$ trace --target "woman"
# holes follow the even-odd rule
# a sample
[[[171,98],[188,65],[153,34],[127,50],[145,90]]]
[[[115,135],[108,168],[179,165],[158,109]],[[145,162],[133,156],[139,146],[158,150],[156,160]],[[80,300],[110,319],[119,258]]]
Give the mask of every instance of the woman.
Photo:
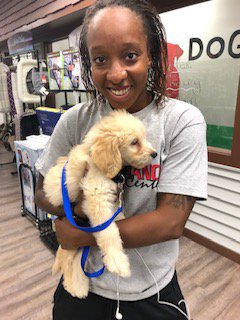
[[[82,319],[91,320],[121,318],[133,320],[166,319],[188,319],[182,294],[178,284],[175,267],[178,256],[178,241],[196,200],[206,199],[207,169],[206,125],[203,117],[198,109],[186,103],[166,98],[165,93],[166,85],[167,53],[164,29],[157,13],[146,0],[98,0],[87,12],[84,20],[80,43],[80,49],[85,87],[91,91],[90,100],[72,108],[61,117],[52,135],[51,140],[37,166],[40,173],[36,194],[37,205],[47,211],[58,216],[64,216],[63,208],[53,208],[46,199],[42,188],[44,176],[59,156],[68,154],[72,146],[80,143],[93,124],[113,109],[123,108],[142,120],[146,127],[148,138],[158,154],[149,167],[142,170],[131,169],[131,174],[125,185],[124,203],[126,219],[117,222],[123,242],[130,260],[132,274],[130,278],[120,279],[106,270],[102,276],[91,280],[90,295],[84,300],[74,298],[64,290],[61,281],[55,293],[53,315],[53,319]],[[76,229],[64,217],[55,221],[57,236],[63,249],[73,249],[88,245],[92,247],[92,255],[88,262],[90,267],[97,269],[98,254],[94,237]],[[81,216],[81,196],[74,212]]]

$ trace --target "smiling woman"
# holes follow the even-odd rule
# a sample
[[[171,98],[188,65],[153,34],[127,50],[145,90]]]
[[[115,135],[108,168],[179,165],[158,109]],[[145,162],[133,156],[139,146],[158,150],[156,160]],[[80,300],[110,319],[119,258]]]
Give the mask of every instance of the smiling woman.
[[[91,94],[87,103],[80,104],[68,110],[60,119],[52,135],[49,143],[37,166],[40,173],[40,177],[36,192],[36,198],[38,205],[48,211],[50,207],[42,189],[44,177],[51,167],[55,165],[58,157],[68,154],[73,146],[81,143],[93,125],[114,109],[125,109],[141,120],[145,126],[147,138],[157,152],[152,155],[151,163],[139,172],[129,160],[125,162],[132,165],[126,178],[124,198],[125,219],[116,223],[130,260],[131,277],[119,279],[117,275],[106,270],[99,278],[91,279],[90,294],[85,300],[74,298],[66,291],[61,281],[55,295],[53,316],[55,320],[67,319],[86,319],[103,320],[111,320],[115,317],[121,319],[120,307],[124,312],[124,318],[128,319],[155,320],[190,319],[183,302],[183,296],[179,287],[175,270],[175,266],[178,256],[178,242],[195,201],[207,199],[207,173],[206,125],[202,114],[192,105],[165,97],[167,48],[164,29],[156,10],[150,6],[149,1],[141,0],[98,0],[86,12],[80,39],[80,48],[84,85]],[[72,227],[65,217],[55,220],[56,231],[60,244],[66,249],[75,249],[85,245],[93,246],[92,255],[88,261],[88,267],[93,270],[97,270],[98,252],[93,236]],[[130,142],[132,152],[136,153],[142,148],[140,139],[135,135]],[[81,216],[81,195],[79,197],[73,213]],[[59,216],[64,214],[62,208],[51,207],[51,212]],[[120,143],[120,134],[116,138]]]

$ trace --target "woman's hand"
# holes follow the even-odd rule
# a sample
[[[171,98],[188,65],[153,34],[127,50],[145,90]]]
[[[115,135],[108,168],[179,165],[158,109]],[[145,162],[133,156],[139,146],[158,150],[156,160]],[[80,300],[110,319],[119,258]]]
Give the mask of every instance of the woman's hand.
[[[55,223],[56,233],[58,241],[62,248],[68,250],[72,250],[80,248],[78,247],[91,246],[95,246],[96,244],[94,237],[90,234],[80,230],[71,225],[71,224],[66,217],[62,217],[64,218],[59,218],[54,221]]]

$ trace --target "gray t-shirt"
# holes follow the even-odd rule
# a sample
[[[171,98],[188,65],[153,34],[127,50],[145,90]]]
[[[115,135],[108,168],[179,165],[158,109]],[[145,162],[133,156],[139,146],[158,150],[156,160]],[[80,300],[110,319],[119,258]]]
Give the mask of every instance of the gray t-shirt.
[[[131,169],[131,178],[126,182],[124,196],[124,209],[126,217],[148,212],[156,208],[158,192],[180,194],[193,196],[201,200],[207,198],[207,161],[206,126],[203,116],[197,108],[187,103],[172,99],[168,99],[161,105],[157,106],[155,100],[141,111],[133,114],[144,122],[147,132],[147,137],[158,153],[158,157],[152,160],[152,164],[142,170]],[[120,278],[119,283],[120,300],[134,301],[146,298],[155,294],[157,290],[154,279],[142,261],[142,257],[156,280],[160,290],[168,284],[173,276],[178,255],[178,240],[172,240],[149,246],[138,248],[141,258],[133,248],[125,250],[129,256],[132,276],[128,279]],[[44,176],[59,156],[66,155],[74,145],[79,144],[93,124],[97,122],[101,117],[108,114],[112,110],[109,104],[98,106],[86,103],[77,105],[69,110],[60,118],[41,159],[37,162],[36,166],[40,173]],[[102,296],[112,299],[116,299],[117,285],[117,276],[105,270],[104,274],[98,278],[91,279],[90,291]],[[103,265],[97,248],[91,248],[91,255],[88,260],[88,266],[91,271],[97,270]]]

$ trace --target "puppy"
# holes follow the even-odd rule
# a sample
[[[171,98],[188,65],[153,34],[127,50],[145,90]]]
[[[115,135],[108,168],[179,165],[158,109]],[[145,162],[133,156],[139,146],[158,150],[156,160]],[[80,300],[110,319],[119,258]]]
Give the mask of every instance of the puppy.
[[[125,111],[125,110],[111,112],[108,116],[104,117],[96,124],[92,127],[85,137],[82,144],[75,146],[70,152],[68,157],[61,157],[55,166],[50,169],[44,180],[44,191],[49,201],[55,206],[62,205],[61,186],[61,177],[63,167],[67,160],[66,171],[66,184],[71,202],[76,202],[81,189],[83,190],[84,198],[82,205],[83,211],[89,219],[91,226],[95,226],[101,224],[111,218],[118,207],[119,203],[117,196],[118,192],[118,184],[112,180],[121,170],[125,166],[131,166],[139,169],[143,168],[151,163],[152,159],[156,157],[156,152],[146,139],[145,133],[145,129],[141,121]],[[88,295],[89,285],[89,280],[82,271],[80,264],[82,250],[64,250],[59,247],[53,267],[53,273],[60,271],[63,276],[63,284],[66,290],[73,296],[83,298]],[[114,221],[111,225],[104,230],[93,234],[102,255],[104,264],[109,271],[123,277],[130,277],[130,267],[128,258],[123,248],[121,239],[118,228]]]

